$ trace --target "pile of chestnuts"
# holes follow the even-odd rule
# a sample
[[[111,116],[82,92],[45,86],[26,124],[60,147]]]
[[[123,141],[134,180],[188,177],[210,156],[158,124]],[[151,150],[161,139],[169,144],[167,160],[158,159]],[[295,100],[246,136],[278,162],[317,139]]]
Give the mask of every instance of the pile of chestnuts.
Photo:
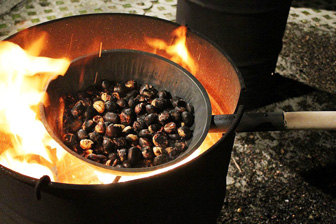
[[[91,160],[108,166],[129,168],[138,167],[148,167],[162,164],[175,159],[188,148],[188,142],[193,135],[192,127],[194,123],[194,109],[192,105],[181,98],[177,96],[172,96],[167,90],[158,90],[153,86],[149,84],[139,84],[134,80],[130,80],[122,82],[115,82],[107,80],[103,80],[98,84],[93,85],[73,94],[67,94],[62,97],[65,107],[63,118],[63,134],[62,141],[71,149],[81,155]]]

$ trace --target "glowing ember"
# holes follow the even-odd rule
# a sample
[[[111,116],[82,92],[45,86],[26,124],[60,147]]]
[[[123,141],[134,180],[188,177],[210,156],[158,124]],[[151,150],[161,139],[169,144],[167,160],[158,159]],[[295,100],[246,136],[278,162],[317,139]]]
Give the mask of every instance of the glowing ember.
[[[187,27],[183,26],[180,26],[172,32],[173,39],[173,43],[171,44],[166,43],[164,40],[153,38],[146,37],[145,39],[146,43],[152,47],[156,50],[164,50],[167,54],[171,56],[170,60],[171,60],[185,68],[191,72],[191,74],[195,75],[197,71],[197,65],[194,60],[191,56],[187,48],[186,42],[187,36],[186,38],[187,32]]]

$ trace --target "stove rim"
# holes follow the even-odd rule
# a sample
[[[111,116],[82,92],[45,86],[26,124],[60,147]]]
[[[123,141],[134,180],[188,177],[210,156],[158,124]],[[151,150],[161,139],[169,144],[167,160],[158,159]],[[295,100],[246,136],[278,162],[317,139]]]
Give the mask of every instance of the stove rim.
[[[229,136],[235,132],[234,128],[231,128],[235,125],[231,125],[231,126],[227,132],[223,134],[221,138],[204,152],[192,160],[182,165],[171,170],[148,177],[131,180],[126,182],[103,184],[76,184],[55,182],[51,181],[48,185],[48,188],[63,189],[73,190],[92,189],[100,189],[103,187],[118,185],[122,185],[141,181],[147,178],[152,178],[159,175],[169,173],[169,172],[190,164],[193,161],[203,158],[215,148],[222,143],[223,143],[227,136]],[[8,41],[24,32],[38,28],[50,23],[53,23],[64,20],[69,20],[78,18],[83,17],[110,16],[137,17],[145,19],[154,20],[172,25],[178,27],[182,25],[174,22],[155,17],[149,17],[151,16],[133,14],[117,13],[90,13],[92,14],[77,15],[66,17],[60,18],[53,20],[48,21],[32,26],[6,37],[3,41]],[[188,27],[188,32],[189,32],[206,41],[221,53],[228,61],[236,73],[237,77],[239,81],[241,91],[245,91],[246,87],[241,73],[238,68],[238,67],[224,49],[217,44],[213,41],[204,35]],[[1,164],[0,165],[0,169],[7,175],[12,178],[24,183],[32,186],[36,186],[43,177],[39,178],[36,178],[25,175],[11,169]],[[234,112],[239,118],[244,112],[238,110],[238,101]]]

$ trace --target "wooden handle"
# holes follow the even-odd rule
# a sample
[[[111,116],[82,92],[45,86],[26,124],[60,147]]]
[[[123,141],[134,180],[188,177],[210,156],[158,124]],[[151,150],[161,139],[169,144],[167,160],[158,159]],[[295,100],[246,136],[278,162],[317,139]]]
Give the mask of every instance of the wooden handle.
[[[336,111],[313,111],[309,112],[284,112],[285,129],[290,129],[294,130],[301,129],[310,129],[331,130],[336,130]]]

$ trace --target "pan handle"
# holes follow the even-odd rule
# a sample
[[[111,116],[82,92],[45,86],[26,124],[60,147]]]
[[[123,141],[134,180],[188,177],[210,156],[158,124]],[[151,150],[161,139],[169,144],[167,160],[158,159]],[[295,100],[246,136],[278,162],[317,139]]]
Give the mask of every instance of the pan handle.
[[[294,130],[303,129],[309,129],[330,130],[336,130],[336,111],[312,111],[308,112],[286,112],[284,113],[284,117],[286,124],[286,129]]]
[[[307,112],[278,112],[256,113],[244,113],[242,118],[239,124],[236,129],[236,132],[248,132],[271,131],[294,130],[310,130],[314,129],[319,130],[336,130],[336,111],[311,111]],[[234,114],[227,115],[213,115],[211,124],[209,132],[226,132],[231,125],[236,115]]]
[[[283,112],[269,112],[267,113],[244,113],[239,124],[236,129],[236,132],[247,132],[264,131],[281,130],[285,129],[284,117]],[[226,132],[231,125],[236,115],[234,114],[229,114],[225,115],[213,115],[211,124],[209,132]]]

